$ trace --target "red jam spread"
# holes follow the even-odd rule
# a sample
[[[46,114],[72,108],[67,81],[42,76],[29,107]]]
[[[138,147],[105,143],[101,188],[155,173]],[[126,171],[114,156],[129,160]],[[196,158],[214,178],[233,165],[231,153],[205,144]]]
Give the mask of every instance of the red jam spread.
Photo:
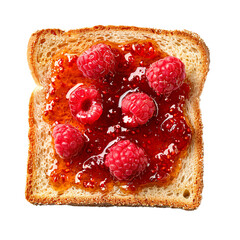
[[[46,95],[46,102],[43,119],[53,127],[59,123],[65,123],[70,124],[84,133],[86,140],[84,147],[80,154],[70,159],[62,159],[54,152],[55,161],[49,170],[49,179],[54,189],[61,191],[65,190],[72,186],[90,191],[97,191],[108,192],[115,186],[119,186],[121,190],[133,193],[137,192],[144,187],[155,186],[164,186],[170,183],[178,173],[181,167],[181,158],[185,156],[191,139],[191,129],[187,119],[184,115],[184,105],[185,101],[188,97],[190,89],[189,84],[185,81],[180,88],[167,95],[162,95],[158,96],[148,84],[145,73],[150,64],[158,60],[167,56],[167,54],[161,51],[154,41],[140,41],[123,44],[119,44],[108,42],[104,43],[110,45],[115,56],[116,60],[116,74],[110,74],[103,78],[98,80],[90,80],[84,77],[78,68],[76,63],[79,53],[65,50],[53,56],[52,65],[51,80]],[[104,163],[104,159],[109,147],[121,139],[128,139],[144,149],[149,159],[149,164],[143,174],[130,181],[119,181],[112,177],[108,169]],[[100,91],[103,101],[103,112],[100,118],[91,125],[81,125],[71,114],[67,97],[70,89],[79,83],[88,86],[94,85]],[[149,120],[147,124],[133,128],[127,128],[123,122],[121,110],[121,102],[126,94],[137,91],[144,92],[154,99],[157,109],[153,117]]]

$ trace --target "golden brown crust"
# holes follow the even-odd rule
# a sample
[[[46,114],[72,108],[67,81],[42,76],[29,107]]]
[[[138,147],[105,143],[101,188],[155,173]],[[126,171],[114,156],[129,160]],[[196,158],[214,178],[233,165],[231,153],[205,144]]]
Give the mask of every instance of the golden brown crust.
[[[196,168],[197,168],[196,171],[197,178],[196,179],[195,188],[194,193],[195,191],[195,197],[193,200],[192,208],[195,208],[199,206],[201,201],[202,195],[201,195],[203,187],[203,149],[202,130],[203,128],[201,118],[201,114],[199,105],[199,101],[197,98],[193,104],[195,111],[196,116],[195,119],[195,135],[196,135],[195,139],[195,143],[197,150],[196,150],[198,157],[199,160],[197,165]]]
[[[48,33],[55,35],[59,34],[64,33],[64,31],[57,29],[47,29],[43,30],[40,30],[32,34],[29,40],[27,50],[27,58],[29,67],[32,75],[36,84],[39,85],[40,85],[39,79],[39,75],[38,77],[35,61],[35,57],[34,59],[35,54],[36,46],[38,43],[40,36],[44,35]]]
[[[141,206],[162,207],[181,208],[187,210],[192,210],[198,207],[200,203],[197,199],[193,204],[189,204],[178,201],[174,201],[166,199],[165,200],[157,198],[136,198],[132,195],[126,198],[120,197],[99,196],[100,197],[81,197],[81,199],[77,197],[61,198],[60,196],[54,197],[40,197],[32,195],[26,199],[31,203],[37,205],[55,205],[53,204],[62,205],[68,205],[91,206],[136,206],[134,207]]]
[[[27,55],[29,66],[34,79],[37,84],[40,85],[38,73],[35,63],[34,55],[40,36],[44,34],[64,34],[68,36],[75,34],[83,34],[92,31],[103,31],[101,30],[110,31],[137,31],[156,34],[173,35],[177,35],[185,38],[197,45],[203,56],[203,61],[204,65],[202,67],[203,76],[198,93],[192,101],[195,116],[194,121],[196,127],[194,133],[195,145],[198,159],[199,159],[196,169],[197,176],[193,193],[194,197],[192,202],[185,203],[181,201],[166,199],[162,199],[157,197],[153,198],[144,198],[137,195],[121,196],[111,196],[105,195],[77,197],[73,196],[64,199],[60,194],[54,197],[44,196],[35,196],[32,192],[32,182],[34,178],[34,171],[36,166],[34,166],[34,160],[36,148],[35,144],[36,140],[35,133],[36,129],[34,117],[34,91],[30,99],[29,108],[29,149],[27,175],[26,194],[26,199],[33,204],[59,204],[82,205],[89,205],[108,206],[115,205],[122,206],[120,205],[137,206],[165,206],[189,209],[194,209],[199,206],[201,199],[201,194],[203,186],[203,151],[201,115],[199,105],[199,97],[203,88],[209,68],[209,51],[203,40],[196,34],[188,31],[180,31],[176,30],[172,31],[145,28],[122,26],[94,26],[96,27],[73,30],[67,32],[57,29],[49,29],[38,31],[31,36],[28,46]]]
[[[33,118],[34,110],[34,103],[33,105],[34,92],[33,92],[30,98],[29,107],[29,131],[28,135],[29,141],[28,160],[27,169],[27,175],[26,186],[25,195],[27,200],[29,200],[31,195],[32,189],[31,191],[32,185],[32,183],[34,168],[33,164],[34,160],[35,151],[36,147],[34,146],[36,141],[35,140],[35,135],[34,116]]]

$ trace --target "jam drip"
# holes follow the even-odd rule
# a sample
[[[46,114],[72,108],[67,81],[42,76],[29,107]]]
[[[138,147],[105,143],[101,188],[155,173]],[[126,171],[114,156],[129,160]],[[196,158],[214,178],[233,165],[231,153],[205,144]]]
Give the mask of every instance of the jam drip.
[[[105,43],[111,46],[117,62],[116,73],[97,80],[90,80],[83,77],[76,64],[77,57],[77,53],[62,52],[54,57],[52,67],[52,75],[48,90],[46,94],[46,104],[44,112],[44,120],[53,126],[58,123],[68,123],[84,132],[86,143],[81,153],[74,158],[62,160],[56,153],[54,157],[56,160],[49,171],[50,181],[54,188],[60,191],[68,188],[72,186],[83,188],[89,191],[110,191],[114,185],[118,185],[124,191],[137,192],[143,187],[154,185],[166,185],[176,176],[181,166],[181,158],[186,154],[187,148],[191,139],[191,130],[183,111],[185,101],[188,97],[190,89],[188,83],[184,83],[180,88],[167,95],[162,95],[158,96],[149,86],[145,74],[146,70],[150,64],[158,60],[167,56],[164,52],[160,51],[154,42],[136,42],[118,45],[111,43]],[[128,139],[144,149],[149,158],[149,164],[143,174],[134,179],[130,182],[122,181],[118,181],[111,176],[108,169],[104,164],[104,158],[110,146],[121,139]],[[82,84],[86,86],[94,85],[99,91],[103,100],[103,112],[100,118],[91,125],[82,125],[73,118],[69,109],[68,100],[69,90],[77,84]],[[133,128],[126,127],[122,119],[121,104],[122,100],[127,94],[133,92],[143,92],[152,97],[156,105],[156,110],[153,116],[147,124]]]

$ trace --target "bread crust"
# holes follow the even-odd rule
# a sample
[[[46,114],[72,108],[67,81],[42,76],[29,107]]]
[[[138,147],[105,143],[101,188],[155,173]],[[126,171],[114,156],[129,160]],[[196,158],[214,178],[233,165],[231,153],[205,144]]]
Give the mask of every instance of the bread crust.
[[[94,26],[96,27],[71,30],[67,32],[57,29],[47,29],[38,31],[32,35],[29,41],[27,53],[27,58],[32,75],[39,88],[42,85],[40,79],[34,56],[41,36],[49,34],[58,35],[66,35],[65,37],[99,31],[123,31],[147,33],[168,36],[177,36],[187,39],[191,43],[198,47],[198,51],[201,51],[203,62],[201,70],[202,72],[202,77],[197,89],[194,95],[190,99],[192,107],[194,111],[194,117],[193,121],[194,125],[193,137],[194,141],[194,145],[196,156],[198,160],[195,169],[196,178],[194,183],[193,194],[194,196],[191,201],[183,201],[172,198],[162,198],[161,196],[153,197],[144,197],[137,194],[135,195],[128,195],[122,196],[97,193],[92,195],[87,194],[82,196],[65,196],[62,194],[58,194],[51,196],[47,194],[38,195],[34,194],[34,190],[33,181],[36,181],[35,173],[37,167],[35,162],[37,148],[36,141],[37,122],[35,118],[36,107],[34,101],[37,97],[37,92],[35,89],[31,96],[29,104],[29,145],[27,171],[27,179],[25,195],[28,201],[34,204],[58,204],[81,205],[86,205],[109,206],[113,205],[144,206],[164,206],[181,208],[186,209],[196,209],[200,204],[203,185],[203,150],[201,114],[199,104],[199,100],[209,68],[209,51],[203,40],[195,33],[186,30],[182,31],[177,30],[171,31],[146,28],[123,26]]]

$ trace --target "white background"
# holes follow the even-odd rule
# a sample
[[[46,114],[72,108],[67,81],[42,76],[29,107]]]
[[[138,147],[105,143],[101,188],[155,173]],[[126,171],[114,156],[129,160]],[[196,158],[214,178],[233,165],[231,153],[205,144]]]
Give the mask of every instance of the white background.
[[[240,239],[239,227],[240,203],[240,182],[239,178],[240,162],[239,98],[240,94],[240,41],[239,34],[240,22],[238,1],[209,1],[168,1],[130,1],[118,0],[106,1],[102,0],[96,1],[49,1],[20,1],[2,1],[0,8],[1,35],[0,40],[0,130],[0,152],[1,156],[0,173],[1,194],[0,201],[0,231],[1,239],[180,239]],[[196,32],[204,39],[210,50],[211,56],[210,71],[201,98],[201,105],[204,128],[204,182],[203,199],[199,208],[194,211],[164,208],[98,207],[45,206],[34,206],[27,202],[24,195],[25,187],[28,144],[28,103],[31,93],[35,86],[27,64],[26,54],[28,39],[34,31],[45,28],[59,28],[65,30],[84,27],[90,27],[100,25],[131,25],[163,29],[186,29]]]

